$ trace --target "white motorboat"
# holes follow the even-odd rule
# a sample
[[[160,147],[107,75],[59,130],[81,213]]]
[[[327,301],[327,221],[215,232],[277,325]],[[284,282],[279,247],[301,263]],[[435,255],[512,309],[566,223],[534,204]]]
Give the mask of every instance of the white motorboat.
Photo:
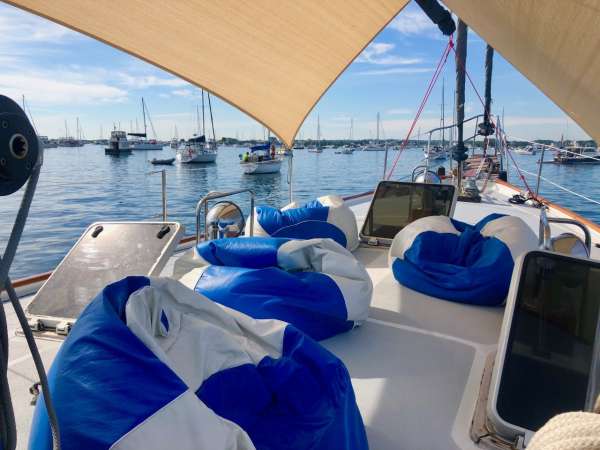
[[[38,137],[41,143],[45,149],[52,148],[57,148],[58,146],[57,141],[55,140],[49,140],[47,136],[45,136],[39,135]]]
[[[378,152],[385,151],[385,145],[381,143],[372,142],[372,143],[367,144],[362,147],[362,151],[373,152]]]
[[[429,161],[438,160],[442,160],[447,158],[447,151],[440,146],[432,146],[424,149],[424,154],[425,158],[431,160]]]
[[[354,153],[355,149],[354,147],[350,146],[341,146],[337,151],[336,149],[335,154],[342,154],[349,155]]]
[[[519,147],[514,149],[514,153],[522,155],[536,155],[537,151],[541,151],[541,146],[537,145],[528,145],[524,147]]]
[[[495,177],[472,178],[463,190],[462,165],[457,168],[456,184],[383,181],[372,191],[325,203],[322,196],[304,207],[264,208],[282,227],[273,230],[260,221],[259,207],[251,211],[247,229],[240,207],[223,198],[252,191],[211,192],[189,207],[197,222],[195,237],[182,238],[183,228],[177,221],[92,224],[53,272],[13,281],[8,276],[13,257],[39,258],[17,250],[43,161],[23,137],[36,135],[23,112],[18,122],[5,124],[23,132],[1,134],[0,156],[10,160],[0,181],[0,195],[24,195],[0,265],[0,285],[14,308],[5,301],[0,309],[0,445],[3,449],[26,448],[142,449],[215,450],[293,449],[392,450],[590,449],[599,442],[597,409],[600,336],[600,226],[538,196],[517,205],[513,200],[521,190]],[[122,5],[129,13],[144,13],[144,21],[130,21],[127,28],[115,26],[115,11],[96,1],[76,9],[58,2],[11,0],[12,4],[92,35],[213,91],[269,126],[289,145],[305,117],[330,84],[405,5],[407,1],[357,2],[330,0],[325,7],[275,9],[277,22],[311,33],[274,33],[264,20],[269,11],[259,2],[248,2],[240,11],[214,1],[209,15],[199,2],[180,2],[175,10],[157,2]],[[575,118],[598,140],[600,86],[590,73],[597,73],[599,61],[581,49],[598,47],[600,11],[582,2],[554,2],[551,9],[531,8],[531,1],[487,2],[484,9],[475,0],[444,1],[498,51]],[[455,47],[463,82],[457,89],[457,127],[463,126],[466,25],[459,21]],[[449,36],[455,31],[452,16],[435,2],[418,2]],[[213,239],[221,236],[256,253],[225,256],[241,267],[231,267]],[[318,342],[289,322],[308,327],[330,325],[328,337]],[[231,304],[224,305],[222,292],[196,293],[200,281],[220,282]],[[293,311],[305,297],[313,301],[299,323]],[[276,291],[260,292],[274,274],[284,275]],[[248,235],[272,233],[285,239],[237,238],[243,228]],[[206,32],[228,37],[207,41],[197,34],[199,22]],[[263,315],[250,312],[260,300],[273,308]],[[2,96],[0,114],[20,112]],[[157,45],[158,29],[169,33],[169,46]],[[463,198],[467,189],[481,193],[480,203]],[[461,133],[457,134],[457,159],[465,155]],[[559,33],[575,23],[586,33]],[[241,274],[246,282],[227,285]]]
[[[213,142],[207,143],[204,135],[200,136],[195,136],[191,138],[182,146],[177,151],[176,158],[179,163],[186,164],[191,164],[212,163],[216,162],[218,153],[216,144]]]
[[[114,129],[116,130],[111,131],[111,135],[109,140],[108,147],[105,148],[105,155],[118,156],[130,154],[132,151],[130,144],[127,138],[127,133],[124,131],[118,130]]]

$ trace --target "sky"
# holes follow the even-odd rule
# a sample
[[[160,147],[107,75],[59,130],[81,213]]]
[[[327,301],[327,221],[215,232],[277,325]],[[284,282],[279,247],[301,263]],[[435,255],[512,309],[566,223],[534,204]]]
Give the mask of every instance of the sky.
[[[0,4],[0,92],[21,103],[23,95],[39,134],[54,137],[65,136],[65,121],[70,135],[75,135],[77,118],[86,139],[106,138],[114,125],[130,132],[142,129],[141,97],[145,98],[157,139],[172,139],[176,128],[178,137],[185,138],[197,132],[196,109],[200,101],[200,90],[187,82],[123,52],[51,22],[5,4]],[[415,4],[411,3],[386,27],[340,77],[315,107],[301,128],[298,138],[315,138],[317,114],[320,118],[322,138],[326,139],[349,138],[352,118],[354,139],[375,138],[376,116],[380,112],[383,138],[401,138],[405,136],[447,40]],[[495,53],[492,112],[505,115],[505,129],[511,138],[530,139],[588,139],[587,135],[550,100],[497,53]],[[224,136],[244,139],[261,139],[265,134],[262,126],[222,100],[213,98],[213,109],[217,139]],[[445,84],[446,123],[452,121],[454,62],[450,57],[417,126],[423,132],[439,125],[442,98],[441,87]],[[483,93],[485,42],[471,31],[469,37],[467,69],[479,89]],[[467,86],[465,110],[467,116],[479,114],[482,108],[473,90]],[[149,124],[149,135],[154,135]]]

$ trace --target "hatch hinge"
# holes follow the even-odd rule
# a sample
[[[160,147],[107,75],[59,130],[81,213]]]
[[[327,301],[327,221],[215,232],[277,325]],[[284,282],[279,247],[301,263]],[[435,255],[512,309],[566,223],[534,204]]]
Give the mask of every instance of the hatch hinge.
[[[69,333],[72,327],[72,323],[67,321],[62,321],[57,324],[55,330],[57,335],[67,336]]]

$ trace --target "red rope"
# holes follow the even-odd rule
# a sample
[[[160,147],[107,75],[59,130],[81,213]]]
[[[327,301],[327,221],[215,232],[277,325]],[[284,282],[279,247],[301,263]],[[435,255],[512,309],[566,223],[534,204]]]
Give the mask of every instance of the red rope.
[[[517,170],[519,177],[524,184],[531,197],[535,198],[535,196],[514,158],[511,151],[509,149],[508,145],[504,145],[505,152],[510,158],[514,165]],[[456,59],[465,72],[466,76],[478,98],[485,110],[485,103],[483,99],[477,89],[470,75],[465,66],[463,61],[459,58],[453,46],[452,49],[455,53]],[[495,126],[493,119],[488,111],[489,120]]]
[[[438,79],[442,69],[446,62],[451,49],[454,47],[452,36],[450,36],[449,40],[438,62],[432,78],[429,83],[410,128],[406,137],[402,143],[390,170],[385,178],[386,180],[390,179],[396,167],[400,157],[407,145],[411,135],[416,125],[432,91]]]

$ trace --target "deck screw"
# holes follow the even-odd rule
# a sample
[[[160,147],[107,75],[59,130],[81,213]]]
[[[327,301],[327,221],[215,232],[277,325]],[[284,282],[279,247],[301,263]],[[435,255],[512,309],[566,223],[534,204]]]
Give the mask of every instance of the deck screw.
[[[1,127],[5,129],[8,128],[8,124],[9,125],[7,120],[2,120],[1,125]]]

